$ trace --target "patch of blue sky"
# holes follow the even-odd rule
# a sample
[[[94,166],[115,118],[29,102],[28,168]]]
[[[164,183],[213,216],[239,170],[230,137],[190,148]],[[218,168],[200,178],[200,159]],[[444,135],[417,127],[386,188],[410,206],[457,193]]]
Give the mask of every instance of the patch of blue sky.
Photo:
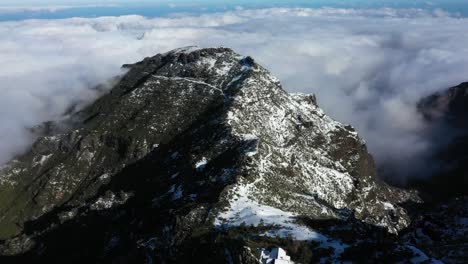
[[[466,0],[395,0],[391,1],[385,0],[268,0],[234,0],[226,1],[204,0],[186,1],[188,0],[157,1],[141,0],[137,1],[121,0],[95,1],[86,0],[64,1],[55,0],[17,1],[5,0],[0,5],[0,21],[35,19],[58,19],[76,17],[83,17],[87,18],[105,16],[141,15],[147,17],[158,17],[178,13],[193,13],[191,14],[220,12],[242,8],[249,9],[253,9],[277,7],[299,7],[318,8],[323,7],[346,8],[362,9],[393,8],[412,8],[423,9],[431,11],[436,10],[442,10],[456,15],[468,17],[468,4]]]

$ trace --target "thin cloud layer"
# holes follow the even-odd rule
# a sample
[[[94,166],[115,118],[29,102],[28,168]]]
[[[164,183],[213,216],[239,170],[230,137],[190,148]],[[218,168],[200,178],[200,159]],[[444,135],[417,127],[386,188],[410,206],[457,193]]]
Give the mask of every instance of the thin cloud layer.
[[[419,10],[398,10],[390,9],[368,10],[338,9],[298,9],[277,8],[258,10],[240,10],[223,13],[148,19],[140,16],[104,17],[91,19],[39,20],[0,23],[0,60],[3,66],[0,75],[0,164],[29,147],[33,140],[26,129],[44,121],[57,118],[74,102],[88,102],[97,96],[92,87],[120,73],[120,65],[175,48],[190,45],[231,47],[240,53],[254,57],[282,80],[285,89],[292,92],[316,93],[320,104],[329,115],[340,121],[354,125],[366,140],[371,151],[379,163],[395,170],[395,174],[401,177],[415,174],[425,167],[425,155],[432,146],[426,134],[426,125],[416,112],[415,104],[421,97],[468,80],[468,19],[451,17],[439,11],[431,13]]]

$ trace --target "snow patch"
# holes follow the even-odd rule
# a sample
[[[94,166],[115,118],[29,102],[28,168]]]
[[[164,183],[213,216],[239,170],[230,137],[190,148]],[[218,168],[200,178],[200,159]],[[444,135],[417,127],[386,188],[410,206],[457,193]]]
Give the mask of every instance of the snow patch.
[[[102,181],[107,179],[111,176],[107,173],[106,173],[102,174],[102,175],[97,178]]]
[[[198,171],[202,171],[206,166],[208,162],[208,161],[204,156],[202,159],[195,164],[195,169]]]
[[[183,81],[190,82],[196,84],[207,86],[211,88],[222,92],[222,90],[221,89],[210,84],[196,79],[181,77],[170,77],[159,75],[152,75],[152,77],[166,80],[179,81]]]
[[[102,197],[99,197],[94,203],[90,205],[90,209],[93,210],[101,210],[110,209],[116,206],[124,204],[130,197],[131,195],[126,193],[122,193],[118,198],[113,192]]]

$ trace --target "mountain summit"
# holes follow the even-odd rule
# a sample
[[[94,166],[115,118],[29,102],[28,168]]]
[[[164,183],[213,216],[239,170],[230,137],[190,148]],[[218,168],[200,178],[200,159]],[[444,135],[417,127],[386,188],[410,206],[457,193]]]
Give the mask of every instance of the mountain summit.
[[[33,129],[38,137],[31,150],[2,167],[0,171],[0,222],[1,254],[15,260],[33,262],[50,261],[87,262],[183,262],[195,257],[205,263],[257,263],[256,246],[297,242],[296,249],[305,244],[316,249],[315,255],[335,259],[351,246],[344,237],[332,238],[321,232],[317,222],[351,222],[360,230],[376,228],[387,234],[396,234],[410,224],[408,213],[400,204],[419,200],[413,193],[391,187],[377,178],[373,160],[364,143],[353,128],[335,121],[323,113],[312,95],[286,93],[278,80],[250,57],[241,56],[226,48],[199,49],[191,47],[179,49],[124,66],[128,71],[109,92],[87,107],[59,123],[49,122]],[[292,256],[307,254],[297,250]]]

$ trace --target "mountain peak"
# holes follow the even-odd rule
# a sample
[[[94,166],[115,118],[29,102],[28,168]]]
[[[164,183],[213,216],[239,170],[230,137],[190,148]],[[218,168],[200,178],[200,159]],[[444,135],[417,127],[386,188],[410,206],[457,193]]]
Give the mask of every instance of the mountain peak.
[[[123,67],[129,69],[129,73],[124,77],[124,81],[129,80],[132,82],[129,86],[133,88],[137,87],[140,83],[147,80],[175,78],[180,81],[191,82],[198,82],[219,90],[226,95],[232,95],[236,93],[236,86],[249,75],[258,75],[271,80],[271,81],[279,84],[279,81],[274,77],[265,69],[259,65],[249,56],[245,57],[238,54],[228,48],[207,48],[187,47],[170,51],[166,53],[146,58],[138,63],[122,65]],[[279,88],[276,86],[271,86],[268,88]]]
[[[45,135],[37,140],[32,149],[0,170],[0,196],[5,198],[0,206],[0,237],[9,238],[0,250],[12,254],[27,252],[40,259],[54,256],[54,252],[71,250],[71,246],[54,243],[53,238],[80,235],[83,249],[113,258],[119,255],[119,246],[111,241],[127,241],[137,257],[151,251],[151,257],[161,261],[177,260],[189,252],[184,250],[191,237],[201,232],[205,235],[239,229],[246,224],[253,227],[253,235],[288,237],[301,241],[318,240],[320,247],[331,247],[337,255],[344,250],[342,244],[334,243],[307,224],[311,221],[352,219],[396,233],[409,225],[409,216],[399,204],[417,198],[411,193],[393,188],[377,179],[373,161],[364,143],[353,129],[330,118],[318,107],[314,96],[299,94],[292,95],[283,90],[279,81],[250,57],[243,57],[226,48],[182,48],[145,59],[138,63],[125,65],[128,71],[110,92],[70,118],[74,125],[69,131]],[[23,246],[18,248],[17,238],[23,240]]]

